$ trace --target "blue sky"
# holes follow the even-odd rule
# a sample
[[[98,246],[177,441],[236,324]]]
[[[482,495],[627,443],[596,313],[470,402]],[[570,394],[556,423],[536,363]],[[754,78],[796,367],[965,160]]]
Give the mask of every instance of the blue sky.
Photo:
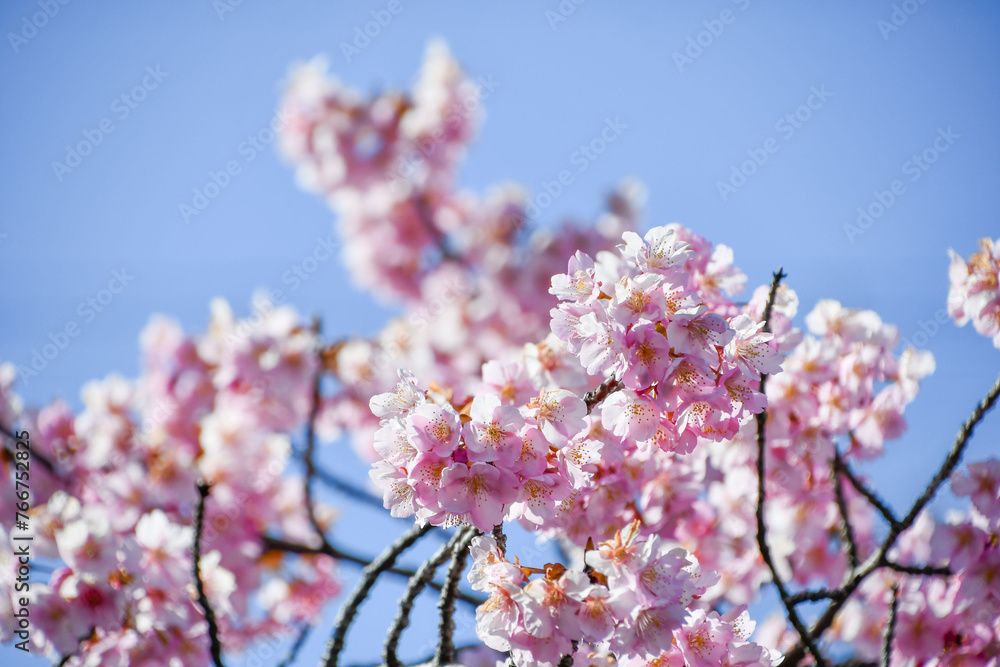
[[[452,4],[399,0],[401,9],[371,42],[348,59],[340,48],[389,1],[340,3],[213,0],[131,3],[8,0],[0,9],[0,72],[6,93],[0,99],[0,256],[7,273],[0,286],[0,359],[27,366],[49,339],[73,324],[80,330],[46,367],[17,388],[30,404],[62,397],[76,403],[83,382],[115,371],[131,377],[138,371],[138,334],[153,312],[171,315],[193,332],[204,328],[210,298],[223,295],[244,315],[257,287],[282,288],[282,275],[331,233],[332,216],[320,199],[300,191],[271,144],[249,153],[242,142],[269,124],[291,63],[327,53],[334,73],[364,90],[411,85],[428,39],[442,36],[472,76],[489,76],[501,84],[486,102],[487,116],[461,174],[462,186],[477,190],[502,181],[517,181],[537,194],[612,117],[625,126],[620,136],[539,216],[544,223],[566,216],[592,220],[610,186],[626,175],[642,180],[650,191],[646,225],[681,222],[711,240],[733,246],[737,263],[756,286],[782,265],[801,299],[803,316],[821,297],[876,311],[937,357],[938,365],[910,414],[911,431],[869,472],[898,509],[922,489],[964,417],[996,377],[1000,355],[986,339],[938,318],[947,294],[947,247],[968,255],[982,236],[1000,236],[994,208],[999,171],[1000,12],[994,3],[934,0],[764,3],[760,0],[598,3],[559,1]],[[329,337],[377,331],[392,312],[351,287],[339,261],[329,261],[288,297],[302,314],[322,313]],[[374,659],[397,589],[392,589],[367,611],[347,653],[348,662]],[[381,549],[394,525],[359,508],[342,529],[371,554]],[[178,210],[231,159],[242,168],[202,213],[185,223]],[[972,457],[999,451],[997,423],[989,421],[972,443]],[[81,140],[97,144],[73,169],[53,168]],[[314,664],[329,626],[314,634],[301,664]],[[873,217],[859,227],[859,206]]]

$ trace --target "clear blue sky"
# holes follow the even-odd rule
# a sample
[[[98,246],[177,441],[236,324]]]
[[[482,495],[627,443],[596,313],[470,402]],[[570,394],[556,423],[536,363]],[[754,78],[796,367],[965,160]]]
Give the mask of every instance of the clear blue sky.
[[[637,176],[650,190],[647,225],[679,221],[713,241],[731,245],[751,284],[762,284],[781,265],[801,298],[803,315],[821,297],[877,311],[911,339],[945,307],[948,246],[967,256],[981,236],[1000,236],[995,210],[1000,150],[998,78],[1000,15],[995,3],[934,0],[893,2],[852,0],[818,3],[713,0],[709,2],[585,2],[556,24],[559,2],[453,3],[401,0],[402,11],[349,63],[339,48],[389,0],[342,3],[245,1],[220,15],[235,0],[127,3],[70,1],[35,31],[25,27],[41,9],[38,1],[8,0],[0,9],[0,70],[5,94],[0,99],[0,255],[6,276],[0,285],[0,359],[26,365],[53,334],[74,322],[81,331],[20,393],[32,404],[62,397],[76,403],[83,382],[116,371],[132,377],[138,368],[138,334],[153,312],[170,314],[194,332],[205,326],[210,298],[223,295],[244,315],[255,288],[282,287],[280,276],[329,233],[333,216],[319,199],[297,190],[291,172],[270,146],[251,161],[238,151],[242,141],[268,124],[290,64],[327,52],[333,71],[365,90],[412,84],[427,40],[440,35],[472,75],[491,76],[501,84],[487,102],[487,117],[460,179],[470,189],[512,179],[535,191],[569,165],[573,151],[596,136],[609,116],[628,125],[622,135],[544,212],[543,219],[594,217],[609,186],[625,175]],[[892,504],[901,509],[932,473],[944,447],[1000,369],[1000,352],[972,331],[946,323],[930,338],[915,338],[936,355],[939,365],[911,412],[911,430],[871,472]],[[391,313],[350,288],[340,264],[331,260],[289,297],[302,313],[322,313],[329,336],[374,333]],[[375,660],[398,588],[367,609],[346,660]],[[200,216],[185,224],[177,210],[228,161],[236,159],[244,168]],[[390,523],[359,509],[343,521],[343,535],[375,554],[389,538]],[[851,239],[845,229],[898,179],[896,200],[859,235]],[[103,124],[112,131],[68,174],[52,165]],[[723,199],[718,183],[752,155],[768,159]],[[86,306],[122,270],[134,279],[99,313]],[[973,442],[972,455],[1000,451],[996,416]],[[314,665],[330,625],[315,633],[301,663]],[[119,99],[146,81],[132,108]],[[912,158],[926,151],[937,159],[924,170]],[[420,638],[403,646],[416,653]]]

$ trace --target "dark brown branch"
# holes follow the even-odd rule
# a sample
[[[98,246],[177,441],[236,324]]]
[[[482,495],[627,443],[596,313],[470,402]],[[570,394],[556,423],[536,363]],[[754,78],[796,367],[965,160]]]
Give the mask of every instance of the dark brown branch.
[[[51,474],[56,478],[61,480],[61,476],[57,471],[55,465],[43,454],[35,448],[31,448],[31,460],[37,462]],[[5,424],[0,423],[0,433],[9,439],[15,441],[20,440],[17,433]],[[8,452],[14,455],[14,450],[7,448]]]
[[[887,562],[883,565],[897,572],[903,573],[916,576],[950,576],[952,573],[951,569],[945,566],[919,566],[905,565],[893,562]]]
[[[445,234],[438,228],[433,219],[433,213],[425,195],[421,195],[414,198],[415,207],[417,210],[417,216],[424,227],[433,239],[444,259],[453,261],[459,263],[464,263],[464,258],[458,255],[449,248],[446,242]]]
[[[507,539],[503,529],[502,523],[495,526],[492,531],[492,535],[496,542],[501,555],[506,556],[506,545]]]
[[[821,636],[832,624],[843,603],[871,573],[882,567],[890,567],[887,556],[901,533],[908,529],[957,466],[977,425],[994,405],[1000,395],[1000,375],[988,393],[961,427],[950,451],[940,468],[919,498],[914,503],[907,515],[894,526],[890,526],[890,532],[878,549],[860,568],[848,583],[836,591],[836,596],[831,596],[832,602],[812,627],[813,636]],[[801,642],[785,654],[781,667],[797,665],[805,656],[808,647]]]
[[[381,510],[385,509],[382,499],[362,488],[347,481],[324,469],[314,465],[314,476],[316,480],[320,481],[334,490],[349,498],[371,506]]]
[[[432,528],[428,523],[422,526],[415,525],[388,547],[364,569],[361,579],[341,608],[336,621],[334,633],[329,642],[321,664],[327,667],[337,667],[340,653],[343,649],[347,632],[361,604],[367,597],[379,576],[392,567],[399,555],[411,546]]]
[[[198,481],[197,488],[199,498],[195,511],[194,522],[195,532],[193,548],[193,575],[197,591],[198,601],[203,610],[208,626],[208,631],[210,643],[210,650],[213,662],[216,667],[223,667],[222,656],[222,647],[219,638],[219,630],[214,611],[209,602],[201,576],[200,567],[201,547],[206,499],[210,492],[210,486],[202,481]]]
[[[828,589],[819,589],[821,590],[809,591],[803,591],[789,595],[789,602],[796,605],[805,602],[813,602],[831,599],[834,592]]]
[[[592,411],[594,407],[614,392],[620,387],[620,382],[613,378],[608,378],[596,389],[584,395],[584,400],[587,406],[588,415]]]
[[[301,629],[298,636],[292,646],[288,655],[277,667],[291,667],[303,645],[304,645],[312,626],[306,623]]]
[[[841,526],[842,538],[845,543],[851,569],[847,576],[849,577],[860,564],[858,549],[853,527],[850,519],[848,506],[844,492],[840,471],[842,461],[839,450],[834,447],[834,458],[831,462],[831,473],[833,481],[836,501],[841,517]]]
[[[756,513],[757,542],[762,558],[769,569],[789,619],[819,667],[824,667],[828,664],[799,615],[784,582],[781,578],[774,561],[767,541],[765,516],[766,482],[766,429],[767,413],[766,409],[756,415],[757,429],[757,463],[758,489]],[[781,281],[785,276],[781,268],[774,274],[763,315],[764,331],[770,332],[770,319],[777,290]],[[762,373],[759,390],[764,394],[767,375]]]
[[[310,409],[307,425],[306,446],[303,458],[305,467],[304,490],[305,502],[308,519],[315,532],[324,544],[328,544],[324,529],[320,524],[316,515],[311,483],[316,471],[314,463],[315,435],[315,422],[321,402],[320,388],[323,371],[323,362],[321,349],[317,354],[318,364],[313,384]],[[317,317],[313,319],[313,328],[318,340],[320,333],[321,324]]]
[[[458,591],[459,580],[464,569],[468,554],[469,547],[472,541],[480,533],[476,528],[467,527],[462,530],[462,537],[455,544],[452,551],[452,560],[446,576],[438,607],[440,611],[439,636],[439,643],[433,664],[438,667],[448,664],[454,661],[455,650],[453,641],[454,625],[454,606]]]
[[[79,637],[77,641],[77,648],[73,651],[63,656],[58,663],[53,663],[58,667],[63,667],[68,664],[71,659],[79,654],[83,647],[84,643],[92,638],[97,628],[92,625],[85,635]]]
[[[838,450],[836,461],[839,471],[845,476],[855,489],[859,493],[866,498],[869,502],[883,517],[890,525],[890,527],[899,525],[899,523],[891,509],[871,490],[858,478],[844,459],[840,455]]]
[[[386,667],[403,667],[396,654],[399,642],[403,632],[409,624],[410,614],[417,597],[434,576],[437,570],[452,554],[456,546],[463,536],[463,530],[457,530],[450,540],[439,548],[433,556],[422,564],[415,574],[410,579],[406,589],[398,604],[398,611],[388,634],[384,648],[383,659]]]
[[[884,632],[883,643],[881,653],[881,667],[890,667],[893,640],[894,636],[898,605],[898,584],[892,585],[892,599],[886,626]]]
[[[339,560],[362,566],[369,566],[373,560],[347,552],[329,543],[324,546],[316,547],[288,541],[265,534],[262,538],[262,543],[265,549],[301,555],[327,555]],[[458,599],[473,606],[477,606],[485,602],[486,598],[459,592]],[[399,576],[409,578],[415,574],[415,570],[399,567],[390,567],[387,572]],[[442,584],[432,581],[428,583],[428,587],[438,591],[442,590]]]

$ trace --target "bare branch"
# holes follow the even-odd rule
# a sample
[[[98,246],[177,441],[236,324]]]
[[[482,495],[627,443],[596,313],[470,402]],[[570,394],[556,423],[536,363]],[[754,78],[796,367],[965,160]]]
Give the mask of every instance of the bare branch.
[[[57,471],[54,464],[44,455],[34,448],[31,448],[31,460],[37,462],[51,474],[56,478],[61,480],[61,476]],[[0,433],[15,442],[19,440],[18,434],[5,424],[0,423]],[[7,451],[13,454],[15,451],[7,447]]]
[[[919,566],[905,565],[888,561],[883,565],[897,572],[918,576],[949,576],[954,573],[946,566]]]
[[[766,409],[757,414],[757,462],[758,492],[756,512],[757,544],[763,560],[769,569],[790,621],[813,656],[818,667],[826,667],[827,663],[809,631],[801,620],[788,591],[776,568],[766,537],[765,507],[766,455],[766,429],[767,413]],[[776,293],[781,280],[786,276],[780,268],[773,276],[768,298],[763,315],[764,331],[770,332],[770,318]],[[766,374],[762,374],[760,385],[761,394],[765,391]]]
[[[453,643],[454,621],[454,605],[458,590],[459,580],[464,569],[470,544],[475,537],[480,534],[478,530],[472,527],[467,527],[462,530],[462,537],[454,546],[452,553],[452,562],[448,570],[438,607],[440,611],[439,638],[438,647],[433,664],[439,667],[453,662],[455,649]]]
[[[369,566],[373,560],[347,552],[332,544],[328,543],[324,546],[314,547],[284,540],[265,534],[262,538],[262,543],[265,549],[303,555],[317,555],[324,554],[349,563],[362,566]],[[477,606],[485,602],[484,598],[459,591],[458,599],[473,606]],[[399,567],[390,567],[386,572],[403,577],[410,578],[415,574],[415,570]],[[432,581],[428,583],[428,587],[438,591],[442,590],[442,584]]]
[[[876,509],[891,526],[897,526],[899,522],[894,515],[890,508],[871,490],[858,478],[847,463],[837,451],[836,462],[840,471],[848,480],[857,491],[868,500],[871,505]]]
[[[584,395],[584,400],[587,406],[588,415],[592,411],[594,407],[614,392],[621,386],[619,381],[613,378],[608,378],[596,389]]]
[[[432,529],[428,523],[422,526],[415,524],[412,528],[388,547],[374,560],[364,570],[360,581],[340,610],[335,625],[335,631],[329,642],[321,664],[327,667],[337,667],[340,653],[343,649],[347,632],[361,604],[367,597],[379,576],[392,567],[399,555]]]
[[[316,480],[320,481],[334,490],[349,498],[371,506],[381,510],[385,509],[381,498],[358,486],[341,478],[333,473],[318,466],[314,465],[314,476]]]
[[[835,592],[828,589],[821,589],[813,591],[803,591],[789,595],[788,599],[790,603],[796,605],[805,602],[813,602],[831,599]]]
[[[871,573],[882,567],[891,567],[887,555],[902,532],[912,526],[917,517],[957,466],[977,425],[994,405],[1000,395],[1000,375],[988,393],[961,427],[952,448],[938,471],[904,518],[891,527],[889,533],[877,551],[863,564],[850,581],[839,589],[832,602],[812,627],[813,636],[821,636],[832,624],[843,603]],[[805,656],[808,646],[801,643],[786,653],[781,665],[785,667],[798,664]]]
[[[841,516],[841,526],[842,536],[845,543],[851,570],[848,576],[859,566],[860,562],[858,548],[849,514],[848,508],[840,473],[841,454],[834,446],[834,458],[831,462],[831,474],[834,484],[836,502]]]
[[[298,636],[290,649],[289,654],[277,667],[291,667],[303,645],[304,645],[312,626],[307,624],[302,627]]]
[[[501,554],[505,556],[506,554],[506,543],[507,539],[503,529],[502,523],[494,526],[492,533]]]
[[[324,544],[328,544],[324,529],[320,524],[316,515],[311,483],[316,471],[314,463],[315,435],[315,422],[321,402],[320,388],[323,372],[323,362],[321,349],[317,354],[318,364],[313,383],[310,411],[307,424],[306,447],[303,457],[305,466],[304,491],[306,509],[308,518],[311,525]],[[313,329],[318,339],[320,334],[321,324],[319,318],[313,318]]]
[[[457,530],[450,540],[442,546],[431,558],[424,562],[410,580],[404,594],[399,600],[397,615],[391,627],[384,648],[383,659],[386,667],[401,667],[401,663],[396,655],[398,644],[403,632],[409,624],[410,613],[417,597],[434,576],[437,570],[452,554],[456,546],[463,536],[464,530]]]
[[[881,653],[881,667],[890,667],[891,654],[896,622],[898,605],[898,584],[892,585],[892,599],[886,626],[884,632],[883,643]]]
[[[213,662],[216,667],[223,667],[222,656],[222,647],[219,638],[219,630],[214,611],[207,597],[200,570],[201,544],[206,500],[210,492],[210,485],[200,480],[197,485],[199,497],[195,512],[194,521],[195,532],[193,548],[193,574],[198,596],[198,601],[203,610],[208,626],[208,631],[210,643],[210,650]]]

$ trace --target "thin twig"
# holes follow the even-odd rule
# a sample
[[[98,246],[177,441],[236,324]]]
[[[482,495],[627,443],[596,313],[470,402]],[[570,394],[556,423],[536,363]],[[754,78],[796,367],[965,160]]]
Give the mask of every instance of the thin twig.
[[[336,621],[334,633],[329,642],[321,664],[327,667],[337,667],[340,653],[343,649],[347,632],[361,604],[366,598],[380,575],[392,567],[397,557],[428,532],[431,528],[429,524],[420,526],[415,523],[413,527],[388,547],[364,569],[361,579],[347,600],[341,608]]]
[[[850,570],[847,574],[848,578],[860,564],[858,548],[852,524],[850,520],[849,512],[841,478],[840,467],[841,457],[839,451],[834,446],[834,458],[831,462],[831,473],[834,484],[835,498],[841,517],[841,526],[842,536],[845,543],[850,565]]]
[[[210,485],[200,480],[197,485],[199,497],[194,516],[195,532],[193,548],[193,574],[198,596],[198,601],[203,610],[208,626],[208,630],[212,660],[216,667],[223,667],[222,656],[222,647],[219,638],[219,630],[214,612],[207,597],[200,570],[201,544],[206,500],[210,492]]]
[[[310,410],[307,424],[306,441],[306,446],[303,458],[305,467],[304,490],[305,502],[308,519],[315,532],[325,545],[327,541],[324,529],[320,524],[316,515],[311,483],[316,471],[313,459],[315,446],[315,422],[321,402],[320,388],[323,371],[323,363],[321,350],[317,352],[318,364],[313,383]],[[313,329],[318,339],[320,335],[321,324],[318,316],[313,321]]]
[[[848,480],[857,491],[868,500],[871,505],[876,509],[891,526],[895,526],[900,523],[892,511],[884,501],[883,501],[859,479],[847,463],[838,452],[836,462],[840,471]]]
[[[438,607],[440,611],[439,636],[439,642],[433,665],[439,667],[453,662],[455,650],[453,641],[454,625],[454,606],[458,590],[459,580],[464,569],[470,544],[480,532],[472,527],[467,527],[462,530],[462,537],[454,546],[452,553],[452,560],[446,576]]]
[[[58,663],[53,663],[57,667],[63,667],[68,664],[71,659],[77,656],[82,649],[82,644],[92,638],[96,630],[96,627],[92,626],[85,635],[79,637],[77,641],[77,648],[73,651],[63,656]]]
[[[262,538],[262,544],[266,550],[280,551],[302,555],[317,555],[324,554],[349,563],[362,566],[371,565],[372,559],[359,556],[345,551],[330,543],[320,547],[315,547],[288,541],[265,534]],[[485,602],[486,598],[459,592],[458,599],[473,606],[478,606]],[[387,572],[399,576],[409,578],[415,574],[414,570],[401,567],[390,567]],[[438,592],[442,589],[442,585],[433,581],[427,585]]]
[[[464,265],[464,258],[453,251],[447,246],[445,234],[435,225],[433,218],[433,212],[425,195],[418,195],[414,200],[417,216],[424,227],[433,239],[444,259],[450,260]]]
[[[805,602],[812,602],[830,599],[833,593],[828,589],[819,589],[821,590],[809,591],[803,591],[789,595],[789,602],[796,605]]]
[[[890,667],[893,640],[895,629],[898,605],[898,585],[893,583],[892,590],[892,599],[886,626],[884,632],[884,636],[881,654],[881,667]]]
[[[931,565],[921,566],[905,565],[895,562],[885,562],[884,566],[897,572],[918,576],[949,576],[953,573],[949,567],[945,566],[929,566]]]
[[[33,447],[31,450],[31,457],[33,462],[37,462],[51,474],[61,480],[61,476],[57,471],[54,464],[43,454]],[[0,433],[13,441],[17,441],[21,439],[16,432],[5,424],[0,423]],[[7,448],[10,453],[15,454],[14,450]]]
[[[384,510],[383,500],[377,496],[364,489],[341,478],[333,473],[314,464],[314,473],[315,479],[322,482],[329,487],[345,496],[380,510]]]
[[[845,601],[871,573],[882,567],[890,567],[887,555],[894,545],[900,534],[912,526],[917,517],[957,466],[976,427],[990,409],[994,406],[1000,393],[1000,375],[991,388],[960,428],[952,448],[936,474],[919,498],[915,501],[907,515],[894,526],[890,526],[890,532],[878,549],[860,568],[851,580],[835,592],[835,596],[831,596],[832,602],[813,626],[811,630],[814,636],[821,636],[832,624],[837,614]],[[808,648],[800,643],[785,654],[781,666],[786,667],[797,664],[803,659]]]
[[[594,407],[614,392],[620,387],[620,382],[613,378],[608,378],[596,389],[584,395],[584,400],[587,406],[587,411],[589,415]]]
[[[494,526],[492,534],[496,542],[501,555],[506,555],[506,547],[507,539],[503,529],[502,523]]]
[[[396,654],[399,642],[403,632],[409,624],[410,615],[416,598],[434,576],[438,568],[448,559],[463,536],[463,530],[458,530],[447,543],[443,544],[431,558],[424,562],[410,580],[405,591],[398,604],[398,611],[388,634],[384,648],[383,659],[386,667],[401,667],[401,663]]]
[[[294,662],[300,650],[305,643],[312,626],[306,623],[301,629],[298,636],[292,646],[288,655],[277,667],[290,667]]]
[[[807,647],[819,667],[826,667],[827,663],[809,631],[801,619],[774,562],[766,537],[765,506],[766,493],[765,489],[766,473],[766,433],[767,409],[756,414],[757,430],[757,463],[758,491],[756,512],[757,544],[763,560],[769,569],[790,621]],[[774,274],[763,315],[764,331],[770,333],[770,319],[776,293],[781,281],[785,275],[780,267]],[[760,384],[760,392],[764,394],[767,375],[762,373]]]

